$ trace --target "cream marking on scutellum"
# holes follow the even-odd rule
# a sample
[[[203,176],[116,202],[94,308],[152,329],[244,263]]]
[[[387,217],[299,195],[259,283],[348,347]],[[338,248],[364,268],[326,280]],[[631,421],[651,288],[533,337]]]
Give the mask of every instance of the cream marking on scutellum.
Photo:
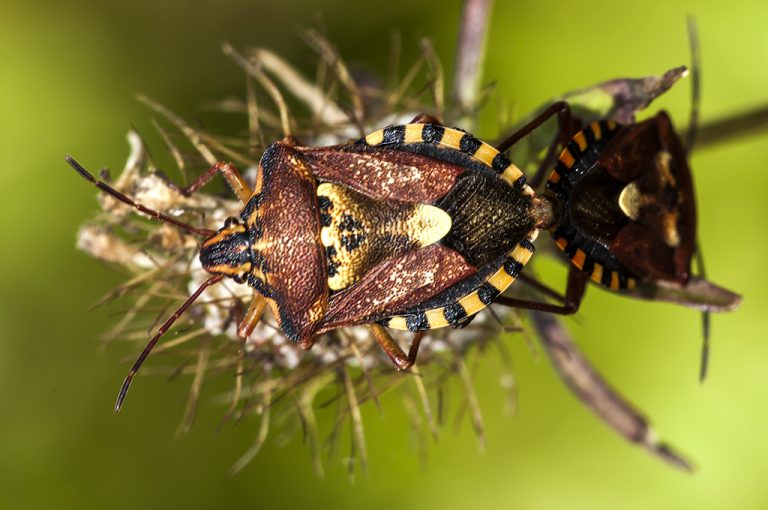
[[[394,329],[415,331],[433,329],[449,326],[458,326],[464,320],[490,305],[496,297],[505,291],[515,280],[534,252],[533,241],[537,238],[539,231],[536,227],[525,238],[506,254],[504,261],[498,269],[486,278],[475,288],[448,305],[429,309],[417,314],[407,315],[395,315],[381,323]],[[497,173],[508,185],[519,188],[524,195],[534,197],[534,190],[525,183],[525,175],[501,153],[493,147],[460,130],[430,124],[416,123],[403,126],[380,129],[365,137],[365,143],[372,146],[385,145],[392,140],[405,144],[414,143],[430,143],[462,152]]]

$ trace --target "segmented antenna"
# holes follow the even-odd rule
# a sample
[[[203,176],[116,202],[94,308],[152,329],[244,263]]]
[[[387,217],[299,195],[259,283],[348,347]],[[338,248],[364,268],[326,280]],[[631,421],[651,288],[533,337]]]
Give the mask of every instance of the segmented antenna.
[[[223,279],[225,275],[216,275],[205,281],[160,327],[156,333],[150,340],[138,357],[124,381],[118,395],[115,406],[115,411],[118,412],[121,408],[133,378],[160,338],[199,296],[207,288]]]
[[[216,233],[213,229],[197,228],[169,216],[147,207],[139,203],[106,183],[96,178],[81,165],[71,155],[66,155],[65,159],[74,169],[81,176],[102,191],[108,194],[118,200],[149,216],[154,219],[171,224],[192,234],[203,237],[210,237]]]
[[[686,150],[689,156],[692,152],[695,144],[700,116],[701,90],[701,73],[700,50],[697,26],[695,18],[689,14],[687,22],[689,45],[691,56],[691,109],[686,142]],[[703,311],[702,316],[702,343],[699,374],[699,381],[703,383],[707,376],[710,350],[710,339],[711,317],[709,311]],[[699,241],[697,242],[696,251],[696,262],[699,277],[706,278],[703,257]]]

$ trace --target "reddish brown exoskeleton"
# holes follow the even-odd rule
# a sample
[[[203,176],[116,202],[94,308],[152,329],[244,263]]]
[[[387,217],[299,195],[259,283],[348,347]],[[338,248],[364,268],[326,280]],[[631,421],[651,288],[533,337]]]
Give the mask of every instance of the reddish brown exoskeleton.
[[[92,176],[70,156],[66,159],[82,176],[107,193],[158,220],[166,221],[204,238],[199,254],[203,266],[211,275],[158,330],[134,364],[119,393],[116,406],[119,410],[133,377],[160,337],[206,288],[227,276],[254,289],[254,298],[237,331],[245,339],[260,320],[268,304],[284,335],[308,350],[319,334],[342,327],[368,323],[375,338],[400,370],[413,365],[421,338],[417,335],[407,355],[382,326],[416,332],[445,326],[462,327],[511,285],[533,253],[538,229],[552,224],[551,209],[533,193],[521,171],[493,147],[460,130],[444,127],[431,117],[419,116],[410,124],[381,129],[356,142],[322,148],[304,147],[289,139],[271,144],[262,155],[257,180],[253,191],[232,165],[217,164],[182,192],[190,194],[221,172],[243,205],[239,218],[229,218],[217,232],[190,226],[140,204]]]
[[[561,295],[535,281],[529,283],[562,304],[543,303],[500,297],[497,302],[506,305],[562,314],[572,314],[578,310],[589,280],[617,293],[645,299],[669,301],[704,311],[704,344],[700,378],[705,378],[708,352],[708,312],[732,311],[742,301],[740,296],[692,273],[691,265],[697,250],[697,221],[695,191],[684,145],[665,111],[639,123],[620,124],[610,119],[596,120],[583,127],[581,121],[572,115],[567,102],[554,103],[528,125],[538,126],[554,115],[558,115],[559,131],[553,148],[559,144],[563,148],[553,167],[545,160],[532,182],[535,187],[549,171],[549,176],[542,197],[551,201],[556,219],[549,227],[556,245],[571,262],[565,294]],[[521,137],[516,133],[499,145],[499,149],[506,150]]]

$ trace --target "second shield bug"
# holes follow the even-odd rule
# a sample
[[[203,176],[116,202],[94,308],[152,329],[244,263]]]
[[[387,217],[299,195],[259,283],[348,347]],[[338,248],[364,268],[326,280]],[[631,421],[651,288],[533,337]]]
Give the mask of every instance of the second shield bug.
[[[603,287],[629,296],[673,302],[705,311],[704,341],[700,378],[705,378],[708,352],[708,313],[732,310],[741,302],[739,295],[693,274],[691,266],[697,251],[697,221],[695,191],[684,145],[665,111],[641,122],[621,125],[610,119],[597,120],[583,127],[581,120],[573,116],[567,102],[557,102],[528,124],[535,127],[554,115],[558,116],[559,130],[556,142],[562,146],[562,151],[552,166],[547,165],[547,159],[532,180],[535,185],[549,172],[544,195],[555,202],[557,220],[549,227],[556,245],[571,262],[564,296],[535,282],[541,291],[560,300],[562,304],[532,302],[502,297],[499,302],[507,305],[565,314],[577,311],[590,279]],[[515,133],[498,146],[504,151],[521,137]]]

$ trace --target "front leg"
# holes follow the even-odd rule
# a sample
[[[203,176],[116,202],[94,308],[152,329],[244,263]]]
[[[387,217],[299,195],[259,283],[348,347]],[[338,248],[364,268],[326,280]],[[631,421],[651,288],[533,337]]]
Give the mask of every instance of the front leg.
[[[423,330],[415,334],[408,354],[406,354],[384,327],[377,324],[370,324],[369,328],[375,339],[380,346],[389,357],[398,369],[402,371],[407,369],[414,365],[417,356],[421,341],[424,335]]]
[[[575,313],[579,308],[583,297],[586,291],[586,285],[589,279],[588,275],[574,266],[569,266],[565,296],[560,295],[558,292],[535,280],[525,277],[521,274],[518,278],[533,287],[542,294],[549,296],[561,302],[561,305],[554,305],[549,303],[537,301],[524,300],[500,296],[494,302],[505,306],[540,311],[562,315],[570,315]]]
[[[568,103],[564,101],[559,101],[554,103],[521,128],[516,131],[496,146],[497,150],[504,152],[533,131],[539,127],[552,117],[556,115],[558,119],[558,131],[538,169],[530,181],[530,185],[535,189],[540,185],[546,173],[554,164],[556,157],[556,150],[558,146],[564,147],[578,129]]]
[[[237,332],[238,337],[244,342],[251,334],[261,319],[267,303],[266,299],[261,294],[254,292],[252,300],[248,310],[238,325]]]
[[[178,188],[181,193],[185,196],[189,196],[206,184],[219,172],[222,174],[229,186],[238,198],[245,206],[253,193],[250,187],[237,169],[229,163],[218,162],[207,171],[201,175],[193,182],[187,186],[182,188]]]

